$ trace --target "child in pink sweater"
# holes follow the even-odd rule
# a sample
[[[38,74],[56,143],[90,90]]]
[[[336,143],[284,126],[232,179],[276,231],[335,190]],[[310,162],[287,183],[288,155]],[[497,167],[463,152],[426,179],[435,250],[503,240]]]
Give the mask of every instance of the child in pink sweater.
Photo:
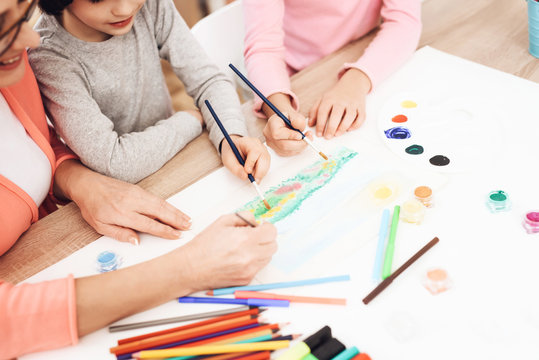
[[[246,27],[245,48],[245,59],[249,78],[282,112],[287,114],[295,127],[302,129],[306,126],[306,118],[299,111],[298,97],[291,91],[289,76],[379,27],[375,37],[361,56],[354,62],[342,64],[337,84],[326,91],[309,111],[309,126],[316,126],[316,135],[329,139],[360,127],[365,118],[365,96],[397,68],[416,50],[421,30],[420,11],[421,5],[419,0],[341,0],[336,2],[324,0],[243,0]],[[267,144],[281,155],[293,155],[299,153],[306,146],[298,133],[288,129],[284,124],[268,107],[259,100],[255,103],[255,112],[265,114],[269,119],[264,131]]]

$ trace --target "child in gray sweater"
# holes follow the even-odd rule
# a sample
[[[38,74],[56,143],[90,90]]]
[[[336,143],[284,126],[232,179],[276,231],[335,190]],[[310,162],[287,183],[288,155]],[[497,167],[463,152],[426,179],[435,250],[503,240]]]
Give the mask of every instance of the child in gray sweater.
[[[60,135],[86,166],[103,174],[134,183],[158,170],[188,143],[200,134],[205,123],[211,141],[220,151],[224,165],[240,178],[247,179],[247,174],[252,172],[256,179],[262,178],[269,168],[270,157],[264,145],[256,139],[248,137],[238,97],[231,83],[210,60],[195,39],[170,0],[40,0],[39,4],[44,12],[35,27],[41,37],[41,46],[30,52],[30,62],[35,72],[47,111]],[[201,111],[183,111],[174,113],[161,68],[160,59],[167,59]],[[223,123],[246,159],[245,168],[239,164],[212,117],[203,102],[208,99]]]

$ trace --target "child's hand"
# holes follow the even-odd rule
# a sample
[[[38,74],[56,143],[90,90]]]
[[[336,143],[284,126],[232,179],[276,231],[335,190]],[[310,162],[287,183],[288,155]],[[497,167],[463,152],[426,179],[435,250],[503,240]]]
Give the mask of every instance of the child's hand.
[[[323,136],[327,139],[344,134],[346,132],[359,128],[365,119],[365,98],[371,87],[371,82],[367,75],[361,71],[356,69],[348,69],[334,87],[324,94],[315,104],[311,110],[309,116],[309,126],[314,126],[316,123],[316,133],[318,137]]]
[[[281,118],[276,115],[265,103],[262,108],[268,119],[267,123],[263,131],[267,145],[273,149],[278,154],[282,156],[290,156],[298,154],[306,148],[307,144],[302,140],[302,136],[296,131],[290,129]],[[275,93],[268,97],[271,102],[289,119],[294,127],[302,131],[306,128],[306,119],[302,114],[295,110],[292,105],[290,96],[282,93]],[[312,140],[312,132],[304,134]]]
[[[296,131],[290,129],[278,115],[274,114],[268,120],[263,130],[263,133],[266,139],[266,143],[278,154],[282,156],[290,156],[295,155],[303,151],[307,145],[302,139],[301,134]],[[291,110],[290,114],[284,113],[295,128],[303,131],[306,126],[306,119],[301,113]],[[312,132],[308,132],[304,134],[312,140],[313,138]]]
[[[253,175],[256,181],[259,182],[268,172],[270,164],[270,156],[266,148],[258,138],[247,137],[243,137],[235,135],[230,135],[233,141],[245,161],[245,166],[242,167],[225,138],[222,142],[221,149],[221,158],[224,165],[226,167],[235,175],[241,179],[247,179],[249,173]]]

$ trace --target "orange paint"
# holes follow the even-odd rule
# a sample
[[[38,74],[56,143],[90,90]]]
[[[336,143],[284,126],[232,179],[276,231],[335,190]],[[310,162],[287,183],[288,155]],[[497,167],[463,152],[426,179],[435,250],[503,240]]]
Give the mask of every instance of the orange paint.
[[[392,118],[392,121],[396,123],[403,123],[407,121],[408,119],[405,115],[399,114],[401,115],[397,115]]]
[[[432,195],[433,193],[431,188],[427,186],[420,186],[415,189],[414,194],[416,199],[420,201],[424,206],[428,207],[432,207]]]
[[[427,276],[430,280],[437,281],[443,281],[447,279],[447,273],[445,270],[441,269],[435,269],[427,272]]]
[[[435,268],[428,270],[425,274],[423,282],[424,287],[432,294],[435,295],[446,291],[452,287],[452,282],[446,270],[439,268]]]

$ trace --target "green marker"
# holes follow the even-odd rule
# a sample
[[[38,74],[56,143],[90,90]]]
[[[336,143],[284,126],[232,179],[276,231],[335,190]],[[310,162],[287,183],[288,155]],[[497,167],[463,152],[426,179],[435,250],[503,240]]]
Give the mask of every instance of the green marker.
[[[395,241],[396,233],[399,219],[400,211],[400,205],[395,205],[390,230],[388,241],[386,248],[382,274],[382,278],[384,279],[391,275],[392,263],[394,253]]]

